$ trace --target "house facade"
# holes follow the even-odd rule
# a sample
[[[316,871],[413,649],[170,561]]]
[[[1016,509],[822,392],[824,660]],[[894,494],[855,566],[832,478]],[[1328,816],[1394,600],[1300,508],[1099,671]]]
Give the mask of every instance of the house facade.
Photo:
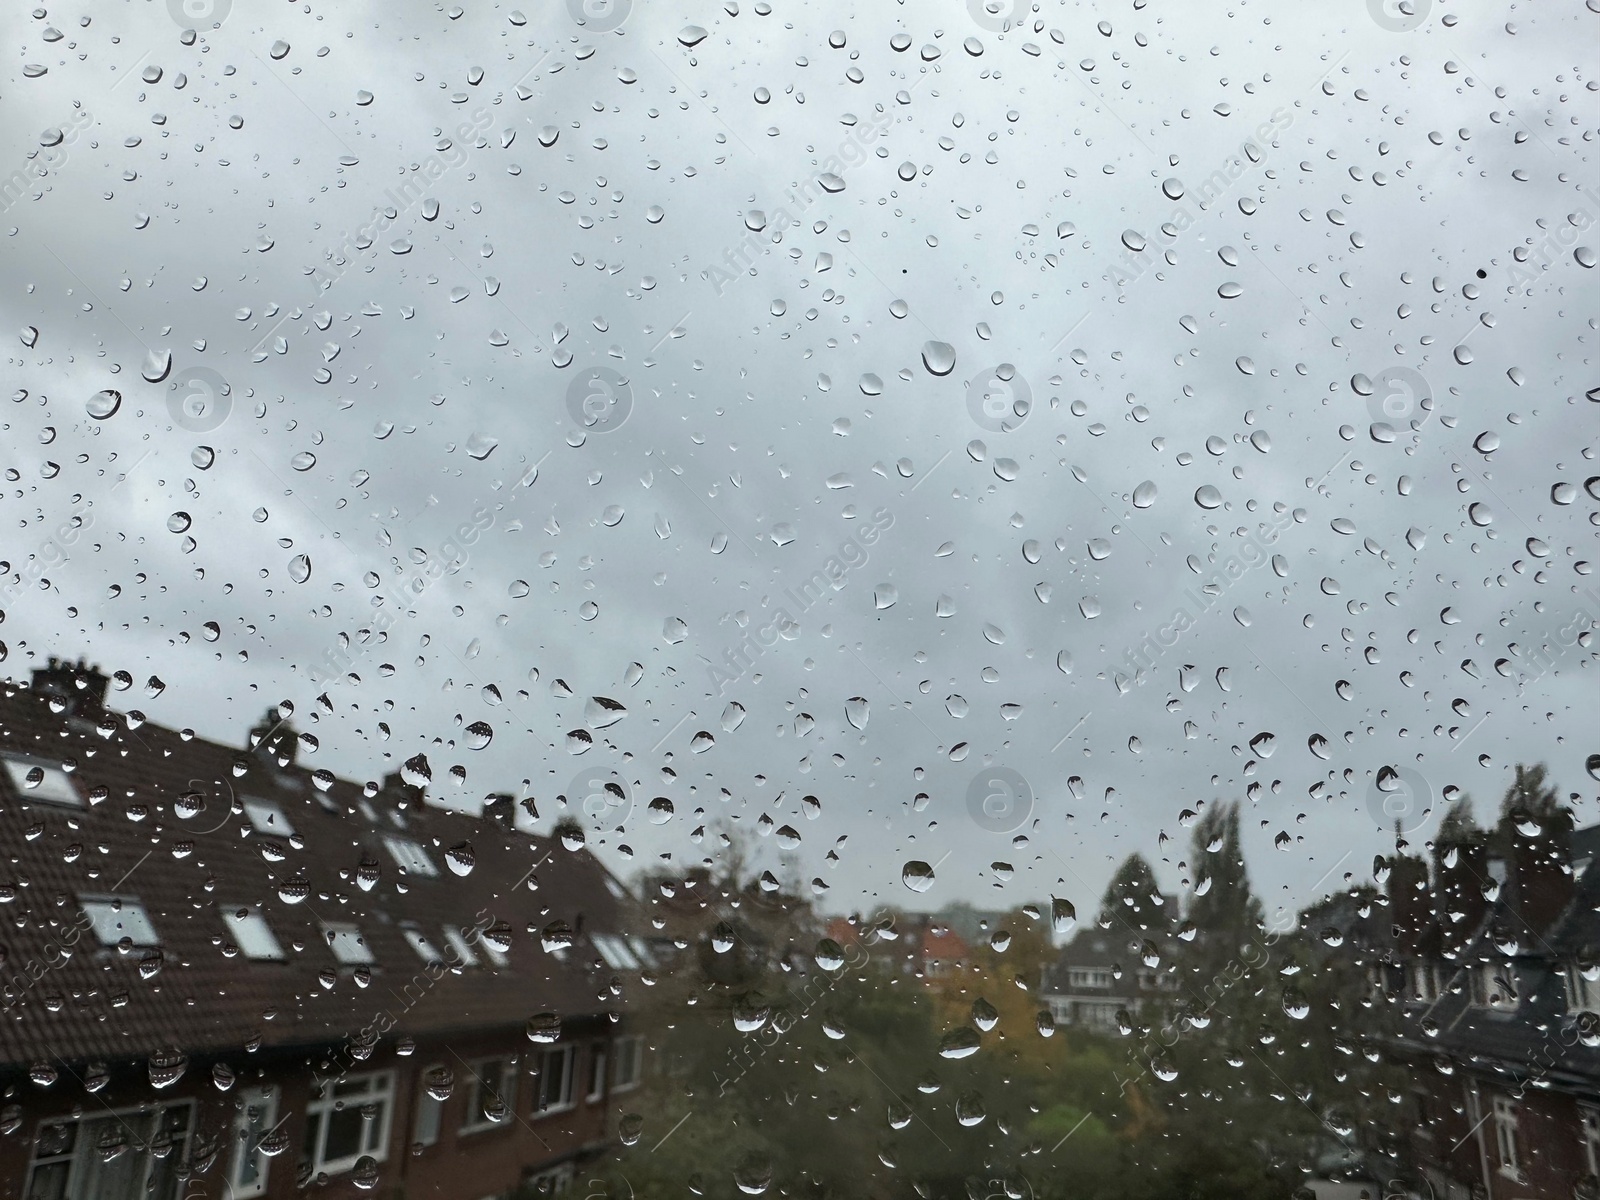
[[[1564,813],[1560,820],[1506,825],[1498,839],[1476,834],[1436,845],[1431,862],[1405,855],[1392,862],[1388,884],[1395,948],[1383,982],[1400,1016],[1390,1051],[1412,1070],[1407,1124],[1414,1166],[1440,1200],[1592,1199],[1600,1194],[1600,965],[1600,825],[1573,831]]]
[[[1146,965],[1140,953],[1139,941],[1123,930],[1109,930],[1093,927],[1078,931],[1056,959],[1043,969],[1040,994],[1057,1026],[1076,1026],[1107,1034],[1119,1031],[1119,1014],[1138,1014],[1147,1001],[1166,999],[1172,992],[1170,972]]]
[[[649,962],[649,948],[624,929],[630,896],[592,855],[517,829],[509,797],[491,797],[481,817],[433,807],[397,774],[363,786],[301,762],[313,740],[297,734],[282,713],[269,714],[243,747],[218,744],[110,707],[130,679],[53,661],[30,681],[0,686],[0,1197],[33,1200],[296,1196],[313,1185],[320,1195],[471,1199],[556,1192],[606,1150],[620,1105],[645,1070],[646,1048],[621,1022],[627,982]]]

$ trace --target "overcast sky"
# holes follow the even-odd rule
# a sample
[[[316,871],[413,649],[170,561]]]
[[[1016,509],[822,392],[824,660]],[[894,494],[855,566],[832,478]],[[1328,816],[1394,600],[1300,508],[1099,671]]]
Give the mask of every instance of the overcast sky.
[[[1600,36],[1595,3],[1488,12],[1419,0],[1414,18],[1364,5],[1041,4],[1014,29],[962,4],[660,3],[504,6],[215,3],[222,23],[191,40],[162,3],[0,15],[13,56],[0,90],[7,365],[4,670],[17,678],[50,653],[87,657],[140,683],[115,704],[235,744],[268,704],[288,698],[321,747],[305,761],[361,780],[425,753],[445,803],[521,788],[550,824],[567,796],[617,773],[630,799],[591,839],[614,866],[691,865],[718,852],[713,823],[791,825],[799,847],[757,838],[759,860],[826,883],[829,910],[967,900],[989,908],[1065,895],[1088,912],[1120,858],[1144,851],[1170,889],[1189,878],[1184,810],[1242,800],[1249,869],[1270,910],[1314,901],[1394,844],[1372,790],[1381,768],[1404,768],[1391,804],[1421,846],[1454,785],[1491,818],[1515,762],[1543,760],[1595,821],[1595,648],[1575,614],[1597,615],[1596,343],[1600,93],[1573,56]],[[935,865],[924,893],[900,882],[909,860]],[[1546,644],[1544,664],[1508,649]]]

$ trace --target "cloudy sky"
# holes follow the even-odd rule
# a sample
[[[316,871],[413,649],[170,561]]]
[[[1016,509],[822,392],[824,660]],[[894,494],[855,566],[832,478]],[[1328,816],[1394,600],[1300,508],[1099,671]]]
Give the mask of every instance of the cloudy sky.
[[[469,806],[493,789],[534,796],[542,823],[588,803],[593,845],[624,869],[717,856],[717,822],[749,831],[760,863],[826,883],[829,909],[966,900],[995,907],[1061,895],[1090,910],[1117,860],[1142,850],[1172,889],[1188,879],[1186,813],[1241,800],[1250,870],[1269,907],[1296,907],[1369,871],[1396,815],[1421,845],[1456,787],[1490,817],[1516,761],[1544,761],[1595,821],[1595,650],[1580,611],[1597,616],[1595,408],[1600,92],[1573,55],[1600,35],[1596,2],[1484,10],[1418,0],[1411,15],[1377,5],[1041,4],[995,13],[967,4],[610,3],[296,6],[217,0],[203,22],[174,3],[7,12],[1,287],[7,359],[4,670],[17,678],[50,653],[87,656],[138,681],[116,705],[229,742],[284,698],[321,745],[306,762],[367,779],[426,754],[440,801]],[[936,881],[919,895],[900,881],[908,861],[932,863]]]

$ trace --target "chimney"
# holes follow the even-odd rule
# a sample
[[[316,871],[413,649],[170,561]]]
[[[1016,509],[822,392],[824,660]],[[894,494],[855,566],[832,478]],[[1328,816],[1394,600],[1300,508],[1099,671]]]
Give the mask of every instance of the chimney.
[[[1481,833],[1475,832],[1463,841],[1437,844],[1434,853],[1434,869],[1436,889],[1436,914],[1446,957],[1454,958],[1457,950],[1480,929],[1488,907],[1488,900],[1484,893],[1491,880],[1486,841]]]
[[[69,714],[96,714],[103,708],[109,681],[97,666],[88,666],[82,657],[76,665],[51,655],[45,668],[34,668],[32,675],[32,690],[65,703],[65,712]]]
[[[494,820],[508,830],[514,830],[516,826],[516,814],[514,797],[508,793],[492,793],[485,797],[482,813],[485,819]]]
[[[1575,882],[1570,865],[1572,820],[1569,810],[1561,809],[1539,822],[1534,822],[1524,814],[1512,814],[1512,840],[1510,851],[1508,903],[1536,938],[1542,936],[1570,903],[1575,891]]]
[[[269,707],[260,722],[250,729],[247,739],[247,749],[269,759],[283,769],[295,764],[299,744],[297,735],[286,716],[281,716],[276,707]]]
[[[1398,853],[1390,861],[1390,871],[1387,885],[1396,949],[1403,958],[1419,954],[1432,917],[1428,866],[1422,858]]]

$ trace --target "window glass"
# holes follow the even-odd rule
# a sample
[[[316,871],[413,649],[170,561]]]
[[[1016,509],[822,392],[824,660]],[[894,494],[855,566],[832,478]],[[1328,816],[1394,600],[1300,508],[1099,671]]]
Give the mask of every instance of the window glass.
[[[13,791],[24,799],[80,807],[84,802],[70,776],[57,764],[7,755],[0,755]]]
[[[437,876],[437,870],[425,850],[419,845],[405,838],[394,836],[384,836],[384,843],[395,863],[408,873],[430,878]]]
[[[358,927],[347,923],[325,923],[322,927],[325,940],[332,950],[335,957],[341,964],[360,965],[375,962],[374,956]]]
[[[235,1138],[229,1182],[235,1196],[245,1197],[264,1194],[267,1188],[272,1154],[261,1150],[263,1140],[271,1132],[275,1132],[278,1121],[278,1093],[276,1088],[248,1090],[241,1098],[242,1108],[235,1119]],[[275,1143],[268,1143],[268,1152],[275,1149]]]
[[[563,1110],[571,1106],[573,1098],[572,1064],[574,1053],[571,1046],[546,1049],[539,1057],[538,1070],[538,1088],[535,1113]]]
[[[91,897],[80,897],[80,903],[91,924],[93,931],[103,946],[114,946],[126,938],[135,946],[157,946],[160,941],[150,917],[139,899],[127,896],[113,896]]]
[[[467,1104],[462,1126],[464,1131],[473,1131],[499,1125],[509,1120],[515,1110],[515,1094],[518,1065],[513,1059],[493,1058],[480,1060],[469,1064],[468,1077]]]
[[[256,833],[286,838],[293,835],[294,830],[278,803],[252,798],[246,798],[243,802],[244,809],[252,827]]]
[[[221,912],[229,933],[241,952],[248,958],[259,960],[279,960],[284,958],[284,953],[260,909],[222,905]]]
[[[307,1122],[301,1158],[302,1169],[333,1174],[356,1168],[365,1158],[375,1163],[386,1158],[393,1099],[393,1077],[391,1072],[372,1072],[353,1076],[323,1088],[306,1106]]]
[[[437,1142],[442,1123],[444,1104],[450,1094],[453,1083],[453,1074],[444,1064],[436,1064],[423,1070],[420,1075],[416,1103],[413,1134],[413,1144],[426,1147]]]
[[[0,345],[0,1197],[358,1196],[954,1200],[1600,1200],[1600,310],[1600,0],[897,0],[446,0],[442,3],[34,0],[0,7]]]
[[[618,1090],[633,1087],[640,1082],[642,1071],[643,1038],[635,1035],[620,1038],[615,1041],[616,1065],[614,1085]]]
[[[407,942],[422,961],[430,964],[444,961],[439,952],[422,930],[416,927],[405,927],[401,931]]]

